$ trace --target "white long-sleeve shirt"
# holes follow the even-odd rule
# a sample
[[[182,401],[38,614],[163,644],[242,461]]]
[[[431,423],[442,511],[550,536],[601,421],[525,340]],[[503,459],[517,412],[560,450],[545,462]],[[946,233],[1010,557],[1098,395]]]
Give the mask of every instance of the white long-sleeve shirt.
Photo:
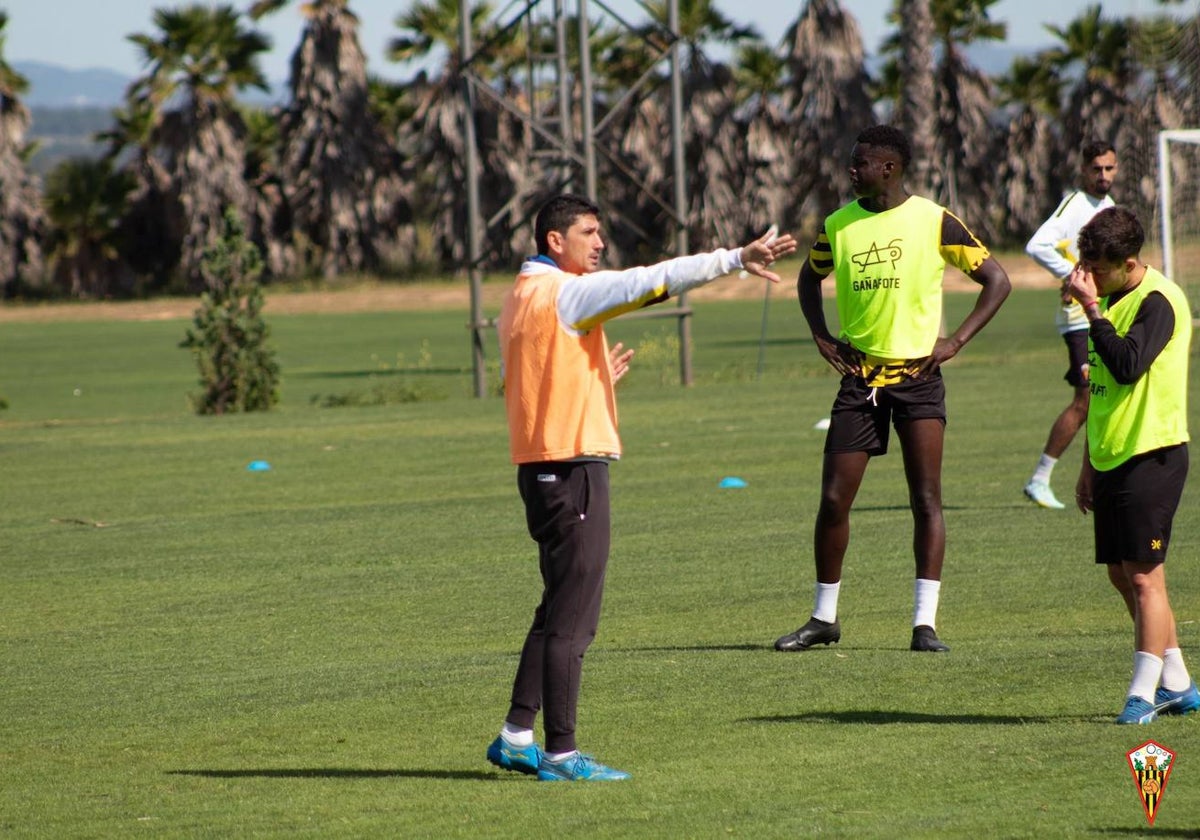
[[[1032,236],[1025,248],[1027,254],[1059,280],[1065,279],[1078,261],[1077,250],[1077,240],[1080,229],[1100,211],[1116,204],[1109,195],[1099,198],[1080,190],[1075,190],[1065,196],[1055,211]],[[1089,324],[1082,307],[1073,300],[1068,304],[1061,304],[1056,315],[1056,324],[1060,333],[1087,329]]]
[[[558,316],[564,328],[581,334],[619,315],[655,304],[706,284],[724,275],[742,268],[740,249],[717,249],[711,252],[671,259],[649,266],[642,266],[621,270],[601,270],[568,278],[562,283],[557,302]],[[558,270],[543,259],[531,258],[522,265],[520,274],[525,275]]]

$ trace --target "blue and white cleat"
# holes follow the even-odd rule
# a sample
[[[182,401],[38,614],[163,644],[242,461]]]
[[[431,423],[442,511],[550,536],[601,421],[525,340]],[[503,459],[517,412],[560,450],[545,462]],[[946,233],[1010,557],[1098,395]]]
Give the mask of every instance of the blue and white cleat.
[[[534,775],[538,773],[539,767],[543,762],[543,751],[536,743],[525,747],[516,747],[505,742],[500,736],[488,747],[486,755],[489,762],[505,770],[513,771],[529,775]]]
[[[1194,681],[1186,689],[1179,691],[1171,691],[1161,687],[1156,690],[1154,700],[1155,709],[1159,714],[1172,715],[1186,715],[1200,709],[1200,694]]]
[[[1129,696],[1123,710],[1116,720],[1116,723],[1124,725],[1129,724],[1136,725],[1153,723],[1157,718],[1157,712],[1154,705],[1139,696]]]
[[[1058,510],[1064,509],[1065,505],[1058,500],[1047,483],[1031,481],[1025,485],[1023,491],[1025,496],[1043,508]]]
[[[539,781],[616,781],[630,778],[630,774],[606,766],[598,762],[591,756],[580,753],[576,754],[561,762],[554,762],[544,757],[537,771]]]

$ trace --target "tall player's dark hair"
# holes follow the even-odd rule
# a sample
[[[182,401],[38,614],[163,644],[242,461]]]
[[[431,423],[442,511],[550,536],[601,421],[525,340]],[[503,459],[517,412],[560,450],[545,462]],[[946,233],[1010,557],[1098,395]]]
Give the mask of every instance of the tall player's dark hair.
[[[1096,139],[1091,139],[1081,147],[1080,154],[1081,163],[1085,166],[1089,164],[1098,157],[1110,153],[1115,153],[1115,147],[1108,141]]]
[[[872,126],[862,131],[856,139],[857,143],[871,145],[889,149],[896,153],[902,165],[906,170],[910,162],[912,153],[910,141],[903,131],[893,126],[880,124]]]
[[[1081,259],[1092,263],[1103,261],[1114,265],[1139,255],[1145,240],[1143,227],[1133,212],[1123,207],[1109,207],[1099,212],[1080,230],[1077,241]]]
[[[593,215],[598,218],[600,214],[599,206],[586,197],[574,194],[564,193],[551,198],[538,211],[535,222],[535,242],[538,255],[548,255],[548,234],[553,230],[564,234],[579,217],[585,215]]]

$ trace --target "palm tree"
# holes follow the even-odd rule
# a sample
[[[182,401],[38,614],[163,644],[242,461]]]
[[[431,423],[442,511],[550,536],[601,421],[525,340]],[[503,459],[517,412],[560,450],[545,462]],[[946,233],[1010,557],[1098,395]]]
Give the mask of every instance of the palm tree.
[[[384,135],[371,109],[365,58],[358,39],[358,20],[345,0],[312,0],[301,7],[307,22],[291,61],[291,98],[280,119],[279,175],[296,233],[309,250],[305,262],[315,265],[326,278],[348,271],[378,270],[391,257],[413,251],[411,217],[399,154]],[[286,5],[289,0],[259,0],[250,7],[250,16],[256,20]],[[398,232],[407,234],[398,251]]]
[[[1003,186],[997,198],[1003,222],[998,238],[1012,242],[1023,242],[1035,231],[1060,200],[1067,183],[1067,163],[1055,131],[1061,107],[1063,81],[1043,55],[1018,58],[1005,76],[998,80],[998,87],[1010,116],[1008,129],[1004,137],[1004,152],[996,157],[1000,164],[996,183]]]
[[[96,140],[109,143],[106,158],[112,167],[122,160],[124,172],[131,174],[133,187],[127,199],[126,210],[119,223],[120,231],[118,238],[125,242],[136,242],[138,247],[129,249],[124,255],[136,276],[149,279],[147,286],[162,285],[178,265],[183,234],[182,214],[178,211],[178,202],[172,198],[171,176],[156,149],[156,112],[149,99],[127,97],[124,105],[113,111],[114,124],[109,130],[97,134]]]
[[[987,241],[994,241],[1003,221],[995,196],[999,185],[995,179],[995,162],[1001,148],[992,120],[995,111],[993,86],[989,78],[967,60],[964,48],[981,40],[1002,41],[1007,37],[1007,24],[990,20],[989,9],[997,0],[933,0],[935,33],[940,49],[940,60],[937,69],[937,122],[935,134],[935,159],[943,172],[942,196],[947,204],[970,219],[971,227]]]
[[[42,281],[42,257],[41,240],[45,233],[45,218],[41,206],[37,179],[29,173],[27,165],[28,148],[23,140],[30,121],[28,110],[19,98],[28,88],[28,80],[13,69],[3,58],[4,31],[8,17],[0,11],[0,292],[8,298],[22,286],[36,286]]]
[[[1050,26],[1046,27],[1061,43],[1048,52],[1048,60],[1062,78],[1076,79],[1069,88],[1063,110],[1062,137],[1064,148],[1076,150],[1090,138],[1100,138],[1113,143],[1127,173],[1155,171],[1156,135],[1161,126],[1155,108],[1146,106],[1150,99],[1142,82],[1142,68],[1135,50],[1134,23],[1129,19],[1105,19],[1099,4],[1088,8],[1064,27]],[[1119,186],[1119,200],[1146,219],[1153,213],[1156,185],[1153,178],[1125,178],[1125,184]]]
[[[1133,94],[1139,68],[1133,49],[1132,31],[1129,21],[1104,19],[1101,5],[1092,5],[1064,27],[1049,25],[1044,27],[1061,42],[1048,53],[1048,59],[1064,77],[1078,78],[1070,89],[1064,109],[1064,142],[1070,148],[1077,148],[1090,137],[1107,138],[1115,145],[1135,101]]]
[[[524,216],[518,210],[518,197],[528,193],[530,168],[524,156],[526,145],[521,121],[500,107],[496,100],[505,95],[516,95],[508,73],[514,65],[519,32],[513,27],[499,28],[492,21],[492,5],[481,1],[470,7],[470,25],[476,52],[468,69],[458,41],[459,0],[419,0],[394,20],[401,33],[389,41],[388,58],[402,63],[442,53],[446,58],[439,72],[431,78],[421,73],[411,85],[415,108],[397,141],[402,149],[411,150],[410,163],[416,175],[413,203],[429,226],[436,260],[445,268],[459,268],[466,262],[466,207],[461,195],[466,180],[463,124],[467,116],[462,94],[462,74],[467,71],[492,84],[495,97],[479,96],[473,117],[481,155],[480,172],[483,217],[488,220],[489,265],[510,265],[521,248],[528,248],[527,238],[517,229]]]
[[[740,26],[717,10],[713,0],[678,0],[677,33],[687,47],[683,63],[683,124],[689,242],[693,248],[705,248],[737,240],[748,226],[744,188],[747,180],[744,132],[736,117],[738,98],[732,70],[723,64],[710,62],[703,49],[709,45],[736,45],[759,40],[754,28]],[[650,0],[644,5],[653,21],[663,28],[670,22],[667,0]],[[653,96],[665,113],[670,112],[666,85],[657,87]],[[662,149],[669,148],[667,135],[663,135],[659,144],[643,148],[642,153],[662,158]]]
[[[930,11],[933,25],[934,85],[934,117],[928,152],[932,178],[939,188],[932,196],[968,215],[973,229],[989,240],[995,237],[1003,220],[993,199],[996,189],[995,158],[1001,144],[992,122],[995,112],[993,82],[967,59],[964,48],[980,40],[1003,40],[1007,34],[1006,24],[990,20],[989,9],[997,0],[930,0]],[[909,86],[903,72],[905,35],[902,29],[883,43],[883,53],[892,57],[883,68],[881,92],[902,102]],[[901,23],[911,9],[904,0],[897,0],[888,20]]]
[[[797,177],[801,168],[798,164],[795,123],[783,103],[783,80],[787,74],[787,62],[780,54],[763,44],[747,44],[738,48],[734,69],[739,111],[738,121],[745,138],[743,162],[745,167],[743,199],[749,198],[750,215],[745,218],[746,226],[734,236],[739,241],[763,230],[771,224],[789,225],[789,230],[797,217],[792,211],[798,191]]]
[[[203,288],[201,265],[204,255],[220,235],[225,209],[231,206],[245,219],[259,219],[259,198],[246,179],[245,126],[234,104],[235,92],[250,87],[269,89],[258,63],[258,54],[269,49],[269,41],[259,33],[242,29],[238,13],[230,6],[211,7],[197,4],[175,9],[157,9],[153,15],[158,35],[135,34],[129,39],[140,48],[149,71],[132,84],[127,95],[129,112],[149,121],[146,140],[154,156],[160,158],[168,180],[168,215],[163,223],[167,239],[179,239],[179,271],[190,288]],[[261,231],[254,237],[261,242]]]
[[[825,216],[851,197],[845,171],[858,132],[876,122],[869,91],[870,79],[864,65],[864,47],[858,21],[836,0],[809,0],[796,20],[786,31],[783,44],[787,52],[788,79],[784,94],[784,108],[792,122],[794,140],[791,155],[796,167],[792,187],[794,199],[787,218],[798,220],[807,233],[814,234]]]
[[[909,182],[918,192],[936,196],[940,193],[941,175],[935,166],[937,108],[933,50],[934,28],[931,0],[897,0],[897,12],[900,19],[898,75],[902,81],[901,95],[896,114],[897,123],[909,135],[913,153],[913,165]]]
[[[111,159],[72,158],[62,162],[47,176],[45,196],[47,214],[53,226],[47,245],[54,262],[53,276],[56,285],[74,297],[103,298],[115,292],[128,294],[131,290],[132,273],[122,254],[130,250],[124,247],[120,224],[128,209],[129,196],[135,185],[134,175],[128,171],[114,172]]]

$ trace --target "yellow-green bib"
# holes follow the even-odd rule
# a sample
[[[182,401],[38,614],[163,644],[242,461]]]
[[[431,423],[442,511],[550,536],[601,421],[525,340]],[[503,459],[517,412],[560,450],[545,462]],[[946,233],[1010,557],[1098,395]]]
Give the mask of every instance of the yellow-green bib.
[[[856,200],[827,217],[825,227],[832,251],[837,290],[837,306],[842,339],[870,356],[893,360],[907,360],[929,356],[938,337],[942,310],[942,281],[945,265],[940,246],[944,208],[922,197],[910,196],[902,205],[880,213],[868,212]]]
[[[1120,336],[1126,335],[1146,297],[1157,291],[1168,300],[1174,313],[1175,326],[1171,338],[1147,371],[1132,384],[1119,384],[1096,353],[1089,337],[1089,377],[1091,393],[1087,423],[1089,454],[1092,465],[1098,470],[1111,470],[1135,455],[1188,441],[1187,414],[1187,394],[1189,351],[1192,328],[1190,308],[1181,289],[1155,269],[1148,268],[1141,284],[1111,307],[1104,301],[1101,308]]]

